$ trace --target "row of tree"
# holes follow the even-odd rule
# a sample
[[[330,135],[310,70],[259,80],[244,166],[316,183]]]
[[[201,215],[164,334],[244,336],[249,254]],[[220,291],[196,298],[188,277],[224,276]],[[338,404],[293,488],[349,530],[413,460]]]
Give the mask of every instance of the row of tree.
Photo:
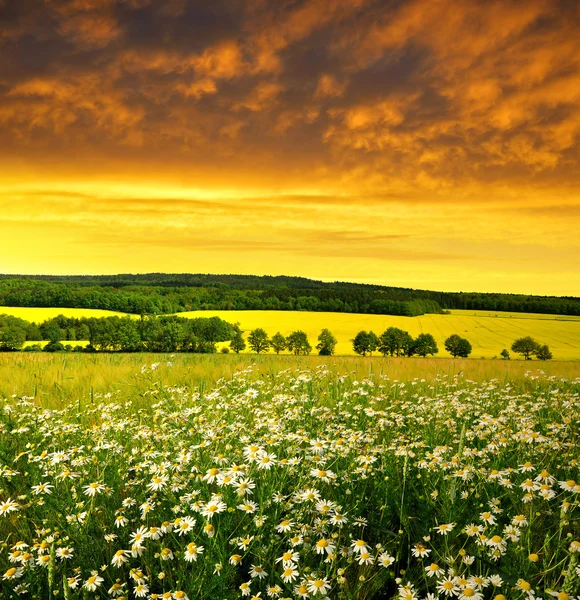
[[[257,328],[249,332],[246,340],[239,325],[229,323],[217,317],[192,319],[175,316],[145,316],[138,319],[127,317],[73,318],[60,315],[37,325],[12,316],[0,315],[0,350],[9,351],[22,349],[26,341],[49,341],[45,351],[65,350],[68,341],[89,340],[89,346],[74,348],[79,351],[164,352],[187,352],[210,353],[217,351],[216,343],[229,341],[231,350],[238,353],[249,347],[258,354],[272,350],[277,354],[286,350],[296,355],[308,355],[313,349],[306,333],[299,329],[285,336],[278,332],[270,338],[264,328]],[[430,333],[421,333],[414,339],[407,331],[394,327],[389,327],[379,337],[372,331],[359,331],[352,340],[354,352],[363,356],[378,351],[385,356],[429,356],[439,352],[436,341]],[[521,354],[527,361],[534,356],[542,361],[553,358],[549,347],[528,336],[516,340],[511,347],[512,351]],[[472,351],[470,341],[454,333],[445,340],[445,348],[453,357],[468,357]],[[316,349],[320,355],[329,356],[335,353],[337,341],[329,329],[323,329],[318,337]],[[500,354],[505,360],[510,358],[509,351],[505,348]],[[40,350],[40,344],[27,349]]]
[[[191,319],[174,316],[150,316],[139,319],[128,317],[83,318],[78,319],[61,316],[48,320],[37,326],[18,318],[0,315],[0,350],[9,351],[21,349],[26,341],[35,341],[48,340],[49,344],[43,348],[47,351],[57,351],[66,349],[66,341],[89,340],[89,346],[78,347],[78,351],[92,352],[96,351],[147,352],[187,352],[210,353],[217,351],[216,343],[230,341],[239,328],[217,317]],[[40,344],[26,349],[41,350]]]
[[[267,351],[271,348],[277,354],[285,350],[287,350],[296,355],[307,355],[312,351],[312,347],[305,332],[301,330],[297,330],[286,336],[278,332],[270,338],[265,330],[261,328],[257,328],[249,332],[247,344],[240,329],[235,332],[229,346],[234,352],[238,353],[246,349],[247,345],[255,352],[259,354]],[[318,343],[316,347],[320,355],[327,356],[334,354],[337,341],[333,334],[327,329],[323,329],[321,333],[318,337]]]

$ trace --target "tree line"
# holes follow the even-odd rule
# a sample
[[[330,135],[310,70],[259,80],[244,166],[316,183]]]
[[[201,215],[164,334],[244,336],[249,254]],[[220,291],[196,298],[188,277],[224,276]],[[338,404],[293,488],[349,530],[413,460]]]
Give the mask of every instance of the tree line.
[[[129,317],[69,318],[62,315],[47,320],[38,325],[12,316],[0,315],[0,350],[7,351],[21,350],[27,341],[49,341],[43,348],[39,344],[28,346],[24,350],[62,351],[67,349],[82,352],[110,351],[131,352],[183,352],[212,353],[217,351],[217,343],[231,340],[238,327],[217,317],[191,319],[175,316],[145,316],[139,319]],[[74,346],[69,343],[78,340],[89,341],[89,346]]]
[[[298,329],[285,336],[279,332],[270,337],[262,327],[248,331],[247,342],[239,324],[231,324],[218,317],[189,319],[177,316],[143,316],[138,319],[127,317],[78,318],[61,315],[37,324],[12,316],[0,314],[0,351],[14,351],[22,349],[26,341],[49,341],[43,348],[39,343],[25,347],[26,351],[57,351],[72,350],[80,352],[108,351],[113,352],[182,352],[217,353],[217,342],[229,342],[229,347],[222,347],[222,351],[243,352],[248,346],[255,353],[260,354],[272,350],[277,354],[286,350],[296,355],[309,355],[313,349],[306,333]],[[394,327],[388,327],[379,337],[372,331],[359,331],[351,341],[355,353],[363,356],[378,351],[384,356],[425,356],[437,354],[439,350],[435,339],[430,333],[421,333],[415,339],[407,331]],[[548,346],[528,336],[516,340],[511,347],[512,351],[521,354],[527,361],[533,357],[543,360],[552,359],[552,354]],[[468,357],[472,351],[472,346],[466,338],[453,334],[444,341],[445,349],[454,357]],[[330,330],[325,328],[321,332],[315,347],[319,355],[330,356],[335,354],[337,340]],[[89,346],[73,346],[69,342],[78,340],[89,341]],[[510,359],[509,351],[505,348],[501,353],[502,358]]]
[[[146,274],[141,275],[87,276],[20,276],[0,275],[0,306],[95,308],[135,314],[167,314],[198,310],[294,310],[415,316],[452,309],[525,312],[566,315],[580,315],[580,299],[573,297],[550,297],[514,294],[476,293],[454,293],[342,282],[324,282],[297,277],[185,274]]]

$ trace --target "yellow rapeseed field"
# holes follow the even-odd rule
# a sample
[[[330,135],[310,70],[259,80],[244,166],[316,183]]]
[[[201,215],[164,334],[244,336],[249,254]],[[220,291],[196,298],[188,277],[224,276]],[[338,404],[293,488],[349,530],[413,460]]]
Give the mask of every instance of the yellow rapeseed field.
[[[498,356],[503,348],[509,349],[515,339],[529,335],[550,346],[555,359],[566,360],[580,360],[580,318],[529,314],[457,310],[448,315],[426,315],[418,317],[406,317],[381,315],[289,311],[199,311],[180,314],[187,317],[218,316],[231,322],[238,322],[245,331],[261,326],[271,335],[279,331],[284,335],[298,329],[305,330],[313,347],[322,328],[328,328],[338,340],[336,353],[340,355],[353,355],[351,340],[359,330],[373,330],[378,336],[388,327],[394,326],[405,330],[415,337],[420,333],[431,333],[439,345],[439,356],[449,357],[444,348],[444,340],[452,334],[456,333],[469,340],[473,348],[472,357],[477,358]]]
[[[271,335],[279,331],[285,335],[300,328],[306,332],[314,348],[321,330],[328,327],[339,341],[335,352],[339,355],[353,355],[351,340],[359,330],[372,330],[379,335],[389,326],[400,327],[416,337],[419,333],[431,333],[439,345],[439,357],[450,357],[444,349],[444,340],[450,335],[456,333],[468,339],[473,347],[472,358],[490,358],[498,356],[503,348],[509,349],[514,340],[520,337],[530,335],[543,344],[548,344],[556,360],[580,360],[580,317],[506,312],[453,310],[449,315],[424,315],[419,317],[295,311],[201,311],[178,313],[185,318],[218,316],[230,322],[239,322],[244,331],[262,327]],[[60,314],[72,317],[88,317],[123,316],[123,313],[94,309],[4,307],[0,307],[0,313],[9,314],[31,321],[39,322]]]
[[[114,316],[128,316],[124,313],[113,311],[97,309],[73,308],[66,308],[52,307],[48,308],[26,307],[16,307],[0,306],[0,314],[4,314],[14,316],[32,322],[38,323],[55,317],[59,315],[64,315],[67,317],[81,318],[86,317],[90,318],[94,317],[96,318]]]

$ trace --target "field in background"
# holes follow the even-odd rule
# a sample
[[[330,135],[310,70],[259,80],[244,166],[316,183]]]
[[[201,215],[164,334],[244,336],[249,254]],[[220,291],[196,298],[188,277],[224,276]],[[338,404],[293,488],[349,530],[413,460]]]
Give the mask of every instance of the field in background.
[[[305,330],[313,347],[322,328],[329,328],[338,340],[336,353],[340,355],[353,355],[351,341],[359,330],[373,330],[378,336],[388,327],[394,326],[406,330],[414,337],[421,333],[431,333],[439,345],[439,356],[449,356],[444,349],[444,340],[452,334],[456,333],[469,340],[473,347],[472,358],[491,358],[499,355],[502,349],[511,347],[513,341],[520,337],[530,335],[542,343],[550,346],[555,359],[566,360],[580,360],[580,318],[555,316],[514,313],[495,313],[472,311],[453,311],[448,315],[426,315],[418,317],[293,311],[199,311],[180,314],[191,317],[208,316],[218,316],[231,322],[239,322],[243,330],[262,327],[271,335],[279,331],[285,335],[296,329]]]
[[[5,314],[17,317],[32,322],[38,323],[55,317],[59,315],[64,315],[67,317],[75,318],[92,317],[97,318],[115,316],[127,316],[125,313],[113,311],[97,309],[73,308],[65,308],[51,307],[47,308],[27,307],[16,307],[0,306],[0,314]],[[128,315],[133,316],[137,317],[137,315]]]
[[[145,405],[150,404],[151,381],[159,381],[161,385],[184,386],[206,392],[221,378],[230,380],[235,373],[253,365],[252,378],[270,380],[278,372],[287,369],[314,369],[321,365],[348,375],[352,381],[361,380],[372,374],[385,376],[398,381],[448,379],[460,373],[466,380],[483,381],[497,379],[502,383],[509,380],[517,386],[525,387],[530,379],[524,374],[531,371],[533,376],[541,373],[572,379],[580,377],[580,370],[575,362],[553,361],[545,362],[426,358],[342,357],[252,355],[149,354],[145,353],[121,354],[0,353],[0,397],[23,396],[33,397],[43,406],[57,408],[70,401],[85,405],[95,402],[107,394],[113,393],[117,398],[140,397]]]
[[[336,353],[340,355],[353,355],[351,340],[359,330],[372,330],[379,335],[389,326],[402,328],[415,337],[420,333],[431,333],[437,341],[440,351],[439,356],[448,356],[443,347],[444,340],[451,334],[456,333],[469,339],[473,347],[472,358],[491,358],[499,355],[503,348],[509,349],[514,340],[523,336],[530,335],[550,347],[556,360],[580,360],[580,317],[482,311],[464,311],[456,310],[447,315],[426,315],[418,317],[404,317],[383,315],[290,311],[202,311],[179,313],[179,317],[205,317],[218,316],[230,322],[239,322],[245,331],[261,326],[271,335],[279,331],[285,335],[296,329],[302,329],[307,333],[313,347],[322,328],[329,328],[338,340]],[[100,317],[124,314],[110,311],[84,309],[0,307],[0,313],[10,314],[31,321],[38,322],[60,314],[73,317],[91,316]]]

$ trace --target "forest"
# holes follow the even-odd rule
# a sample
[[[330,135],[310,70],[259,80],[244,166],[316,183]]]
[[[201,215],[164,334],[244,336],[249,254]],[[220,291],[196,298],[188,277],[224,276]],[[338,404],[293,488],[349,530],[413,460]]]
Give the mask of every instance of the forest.
[[[158,315],[200,310],[293,310],[414,316],[430,313],[440,313],[450,309],[482,310],[537,313],[563,315],[580,315],[580,298],[496,293],[462,292],[444,292],[343,282],[324,282],[300,277],[270,276],[153,273],[88,276],[46,276],[0,275],[0,306],[79,308],[103,309],[142,315]]]

